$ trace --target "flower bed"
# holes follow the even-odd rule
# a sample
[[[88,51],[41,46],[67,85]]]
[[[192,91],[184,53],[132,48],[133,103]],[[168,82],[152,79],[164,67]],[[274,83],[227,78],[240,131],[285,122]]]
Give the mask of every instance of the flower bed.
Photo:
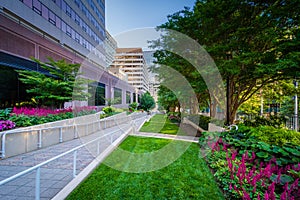
[[[206,133],[200,140],[201,145],[209,146],[212,150],[207,157],[207,161],[220,185],[223,190],[227,199],[243,199],[247,200],[254,199],[262,199],[273,200],[278,199],[285,200],[300,199],[299,181],[300,177],[300,147],[296,140],[300,135],[300,133],[290,131],[283,129],[276,129],[281,138],[279,142],[278,135],[276,140],[269,140],[268,138],[276,137],[275,127],[264,127],[252,128],[240,126],[239,130],[221,133],[220,138],[215,138],[216,142],[212,140],[211,133]],[[273,136],[270,132],[271,129],[274,133]]]
[[[9,109],[5,109],[5,115],[1,115],[0,127],[0,131],[8,130],[17,127],[24,127],[36,125],[50,122],[62,120],[85,115],[92,114],[96,112],[96,107],[92,106],[86,106],[84,107],[77,107],[74,109],[70,108],[64,109],[58,109],[54,110],[42,108],[29,108],[25,107]]]

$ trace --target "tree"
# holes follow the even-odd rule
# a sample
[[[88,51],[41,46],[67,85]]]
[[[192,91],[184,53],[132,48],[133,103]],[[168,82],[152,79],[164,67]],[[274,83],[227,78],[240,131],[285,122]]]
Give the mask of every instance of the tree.
[[[149,94],[151,93],[147,92],[143,94],[142,93],[141,98],[140,107],[146,111],[148,111],[154,108],[155,107],[155,103],[154,98]]]
[[[32,59],[37,62],[41,67],[49,72],[48,76],[39,72],[23,70],[16,70],[19,74],[20,78],[19,78],[24,84],[28,85],[30,89],[27,89],[26,92],[32,94],[37,101],[38,101],[39,105],[49,106],[53,108],[61,108],[63,105],[63,103],[72,100],[86,100],[89,95],[86,91],[86,86],[88,81],[80,78],[76,79],[76,76],[81,75],[78,73],[80,65],[78,64],[72,64],[68,63],[64,60],[55,61],[49,57],[49,63],[43,63],[36,59]]]
[[[263,87],[268,84],[294,76],[300,72],[299,63],[300,34],[299,27],[299,19],[300,5],[297,0],[268,1],[270,0],[257,1],[245,0],[247,1],[235,0],[230,1],[216,0],[212,0],[208,1],[198,0],[191,11],[187,8],[172,15],[168,16],[168,22],[159,26],[158,29],[170,29],[178,31],[185,34],[194,39],[202,45],[213,58],[225,82],[224,83],[228,89],[228,99],[229,107],[228,114],[229,124],[233,123],[237,111],[240,105],[249,99]],[[162,61],[177,70],[184,71],[187,65],[177,63],[175,68],[173,64],[178,60],[174,61],[175,57],[167,52],[161,51],[153,56],[157,57],[158,62]],[[169,45],[171,35],[165,34],[158,42],[154,42],[152,46],[164,49]],[[210,96],[210,102],[219,102],[218,96]],[[193,80],[189,76],[185,76],[193,83]],[[187,74],[192,74],[189,69]],[[194,85],[196,90],[198,85]]]

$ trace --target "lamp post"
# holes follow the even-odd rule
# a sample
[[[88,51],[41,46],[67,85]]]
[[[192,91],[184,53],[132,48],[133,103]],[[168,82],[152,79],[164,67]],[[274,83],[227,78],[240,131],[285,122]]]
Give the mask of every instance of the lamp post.
[[[296,92],[295,97],[295,101],[294,116],[294,121],[295,119],[294,124],[294,130],[297,131],[298,131],[298,100],[297,91]],[[296,89],[296,91],[298,87],[298,83],[296,79],[295,78],[294,84]]]

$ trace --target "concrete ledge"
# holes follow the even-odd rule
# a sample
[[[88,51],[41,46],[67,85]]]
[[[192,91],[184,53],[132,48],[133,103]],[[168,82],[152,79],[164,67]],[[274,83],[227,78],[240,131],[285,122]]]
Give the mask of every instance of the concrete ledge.
[[[223,132],[225,129],[222,127],[216,125],[212,123],[209,123],[209,130],[207,131],[212,132]]]
[[[204,132],[208,130],[205,130],[200,127],[193,122],[188,119],[185,117],[183,119],[183,123],[190,125],[201,132]]]
[[[93,172],[95,168],[99,166],[109,154],[113,151],[126,139],[130,132],[131,132],[134,130],[131,128],[128,130],[108,147],[107,149],[98,156],[82,171],[69,183],[58,193],[51,199],[54,200],[61,200],[66,198],[82,181]]]

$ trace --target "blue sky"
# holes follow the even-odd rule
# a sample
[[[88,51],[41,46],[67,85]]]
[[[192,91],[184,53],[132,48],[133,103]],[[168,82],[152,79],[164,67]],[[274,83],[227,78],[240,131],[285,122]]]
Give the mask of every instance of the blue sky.
[[[192,8],[196,0],[106,0],[106,28],[112,36],[116,36],[115,35],[125,31],[129,31],[136,28],[155,27],[164,23],[167,21],[167,15],[172,14],[180,10],[183,10],[185,6]]]

